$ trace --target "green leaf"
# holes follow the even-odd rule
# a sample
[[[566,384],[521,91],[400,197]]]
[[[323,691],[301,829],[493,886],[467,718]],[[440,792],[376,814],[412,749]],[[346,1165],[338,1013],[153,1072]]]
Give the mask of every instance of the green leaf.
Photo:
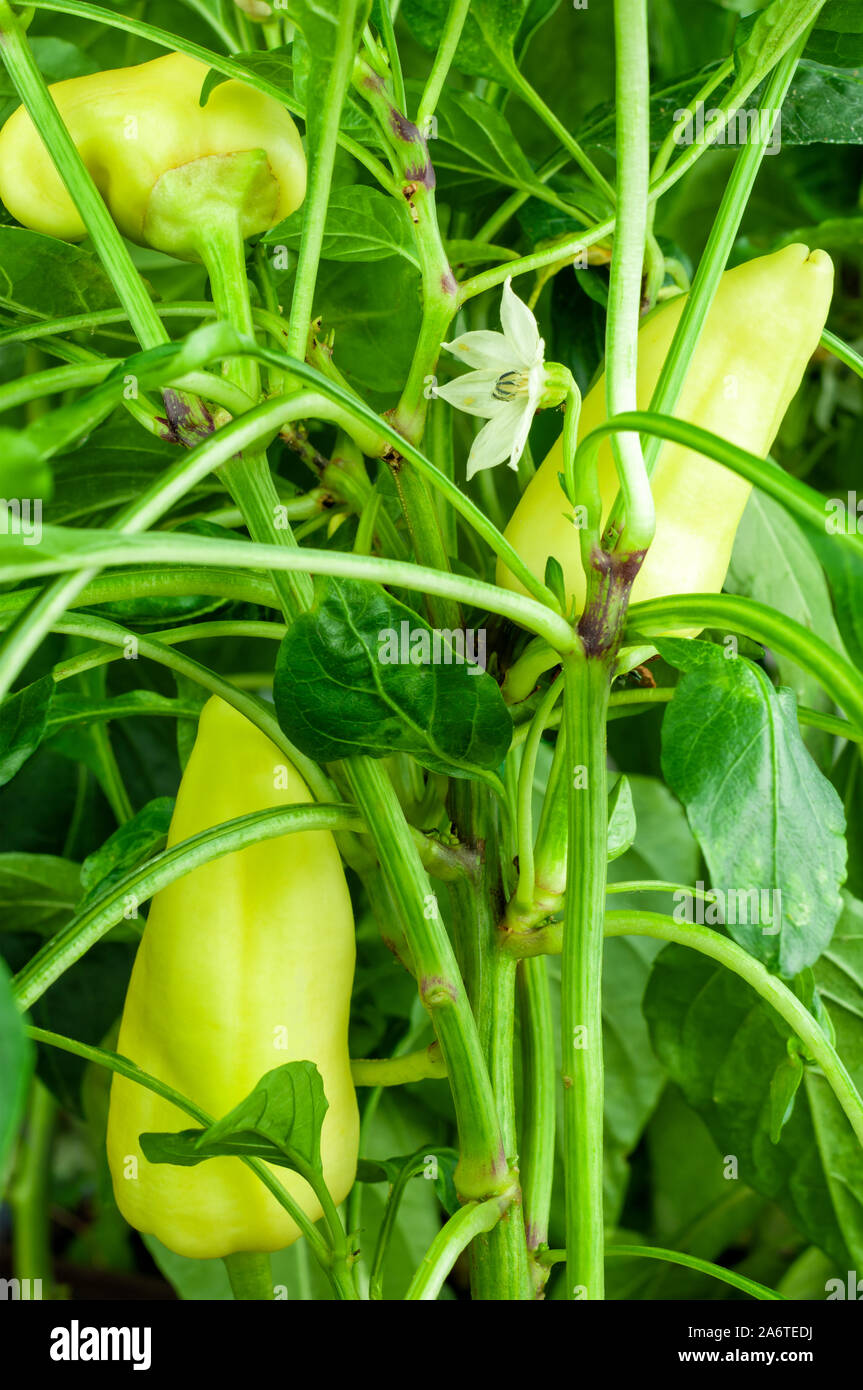
[[[402,255],[371,263],[322,262],[316,286],[315,311],[322,318],[322,334],[334,334],[334,355],[336,363],[354,388],[373,402],[382,404],[401,391],[412,359],[422,319],[419,274]],[[293,283],[293,272],[275,279],[283,302],[289,302]]]
[[[804,1076],[804,1066],[802,1058],[797,1051],[790,1050],[777,1066],[770,1083],[770,1138],[774,1144],[779,1142],[784,1127],[792,1115],[797,1092]]]
[[[119,301],[113,285],[94,253],[55,238],[19,227],[0,226],[0,306],[13,312],[39,318],[52,318],[120,307]]]
[[[50,937],[72,917],[80,895],[79,866],[67,859],[51,855],[13,852],[0,854],[0,929],[5,932],[31,932]]]
[[[608,849],[607,856],[610,861],[616,859],[630,849],[636,838],[637,823],[630,780],[624,775],[619,777],[609,795],[608,840]]]
[[[525,15],[528,0],[473,0],[455,53],[454,66],[460,71],[473,77],[485,77],[498,82],[507,82],[513,65],[513,47]],[[433,53],[438,48],[450,6],[450,0],[403,0],[399,13],[419,43]]]
[[[210,1126],[198,1143],[199,1150],[238,1134],[253,1133],[271,1141],[288,1157],[297,1156],[308,1166],[320,1169],[320,1141],[321,1129],[328,1106],[321,1077],[315,1064],[309,1061],[294,1061],[271,1070],[259,1081],[250,1095],[224,1117]]]
[[[148,1133],[140,1136],[142,1150],[149,1162],[191,1166],[210,1158],[222,1156],[254,1157],[301,1172],[310,1169],[321,1171],[320,1148],[321,1129],[328,1106],[318,1068],[311,1061],[296,1061],[277,1067],[264,1075],[250,1094],[225,1116],[205,1129],[192,1129],[175,1133]]]
[[[56,687],[52,676],[48,675],[6,698],[0,706],[0,787],[10,781],[38,748],[44,738]]]
[[[353,581],[328,582],[315,608],[295,621],[279,648],[274,685],[274,698],[281,727],[300,749],[323,763],[365,752],[378,757],[396,751],[410,753],[426,767],[462,777],[497,768],[511,742],[512,720],[495,680],[464,659],[473,649],[463,634],[435,633],[420,617],[377,586]]]
[[[731,564],[725,587],[730,592],[744,594],[785,614],[816,634],[839,654],[847,655],[834,617],[830,595],[821,565],[806,533],[780,504],[757,489],[751,494],[735,540]],[[779,681],[792,689],[799,704],[818,709],[832,710],[832,704],[815,678],[784,656],[776,655],[776,663]],[[807,745],[814,751],[813,739],[824,741],[824,736],[808,730],[806,737]]]
[[[436,109],[434,133],[430,143],[430,153],[436,170],[452,170],[474,178],[483,177],[541,198],[547,197],[547,189],[538,178],[521,148],[505,115],[475,93],[452,89],[443,93]]]
[[[662,765],[667,782],[683,803],[707,862],[712,887],[725,895],[725,919],[732,937],[765,965],[789,977],[814,963],[829,942],[841,908],[839,888],[845,877],[847,856],[842,808],[835,790],[817,768],[802,742],[792,692],[774,688],[763,671],[743,658],[726,659],[725,650],[705,642],[662,638],[655,643],[664,659],[684,673],[662,722]],[[758,816],[741,815],[741,806],[758,805]]]
[[[132,818],[113,833],[100,848],[86,858],[80,870],[80,881],[84,894],[82,905],[91,903],[104,892],[108,891],[115,883],[164,848],[174,806],[174,798],[160,797],[147,802]]]
[[[362,185],[346,185],[334,189],[329,200],[321,255],[324,260],[348,262],[373,262],[397,255],[402,256],[414,267],[419,268],[412,228],[406,205],[396,201],[379,190]],[[267,234],[263,241],[270,246],[283,246],[292,251],[298,251],[301,243],[305,214],[305,204]]]
[[[738,82],[742,84],[760,79],[776,65],[782,55],[798,37],[802,35],[815,16],[819,7],[816,0],[774,0],[766,9],[739,24],[735,33],[735,65]]]
[[[7,1164],[23,1113],[34,1062],[34,1049],[24,1033],[24,1023],[12,993],[9,973],[4,961],[0,958],[0,1056],[4,1060],[0,1072],[0,1192],[3,1185]]]

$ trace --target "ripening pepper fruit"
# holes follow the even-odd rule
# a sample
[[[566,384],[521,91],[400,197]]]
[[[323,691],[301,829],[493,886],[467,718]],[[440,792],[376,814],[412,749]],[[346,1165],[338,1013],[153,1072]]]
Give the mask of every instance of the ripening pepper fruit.
[[[762,457],[768,452],[820,338],[831,299],[834,269],[827,253],[796,244],[728,271],[723,275],[674,414]],[[664,443],[652,480],[656,511],[656,535],[632,589],[633,603],[674,594],[720,593],[728,570],[734,539],[752,486],[746,480],[704,456],[673,443]],[[586,591],[577,531],[569,518],[573,514],[558,481],[564,465],[560,438],[529,484],[506,529],[506,536],[536,576],[543,578],[548,557],[554,555],[562,566],[567,594],[581,612]],[[639,409],[647,409],[682,312],[685,295],[665,303],[645,320],[638,337],[637,401]],[[607,419],[604,375],[584,398],[578,433],[580,441]],[[618,492],[618,480],[609,439],[599,449],[598,464],[604,525]],[[497,583],[524,592],[516,578],[499,561]]]
[[[329,1107],[323,1123],[321,1151],[325,1180],[337,1204],[348,1194],[355,1175],[358,1147],[358,1112],[348,1053],[348,1018],[355,958],[355,938],[350,898],[336,845],[330,832],[309,831],[261,842],[200,866],[155,895],[134,964],[117,1043],[118,1051],[219,1118],[241,1101],[265,1073],[289,1061],[309,1060],[319,1069]],[[212,1158],[192,1168],[146,1162],[138,1142],[139,1133],[188,1129],[191,1120],[169,1102],[117,1074],[112,1081],[107,1136],[108,1157],[118,1206],[131,1226],[154,1235],[175,1252],[198,1259],[283,1248],[299,1237],[298,1227],[250,1169],[237,1158]],[[220,823],[257,810],[312,800],[303,780],[274,745],[242,715],[215,697],[203,709],[196,743],[183,776],[168,839],[169,846]],[[322,1213],[305,1179],[282,1167],[273,1170],[313,1221]]]
[[[142,65],[92,74],[54,84],[50,90],[61,115],[119,230],[132,241],[189,260],[200,260],[199,236],[207,221],[227,216],[237,220],[242,239],[267,231],[302,204],[306,185],[306,161],[299,134],[290,115],[277,100],[233,79],[214,87],[204,107],[199,98],[209,68],[184,54],[173,53]],[[0,197],[11,214],[26,227],[70,242],[82,239],[87,233],[75,206],[27,110],[20,106],[0,131]]]

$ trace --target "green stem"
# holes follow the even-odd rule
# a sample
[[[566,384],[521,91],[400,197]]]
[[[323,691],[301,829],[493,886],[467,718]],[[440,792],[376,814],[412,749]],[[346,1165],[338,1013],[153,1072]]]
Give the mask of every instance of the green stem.
[[[648,209],[650,92],[646,0],[615,0],[616,105],[617,115],[618,210],[610,274],[606,345],[606,404],[609,417],[637,406],[637,348]],[[629,556],[647,549],[655,532],[655,509],[639,438],[633,432],[612,436],[617,443],[614,455],[622,492],[626,502],[626,550]]]
[[[518,68],[513,65],[509,70],[508,75],[512,88],[540,118],[552,132],[570,156],[614,207],[616,199],[615,190],[574,138],[568,128],[564,125]]]
[[[677,1251],[657,1247],[621,1244],[607,1246],[606,1257],[647,1258],[678,1265],[698,1271],[747,1293],[757,1300],[783,1300],[783,1295],[755,1281],[709,1261]],[[540,1262],[547,1267],[565,1261],[566,1251],[546,1251],[540,1258]]]
[[[564,720],[570,773],[568,866],[563,939],[561,1024],[564,1091],[567,1279],[567,1297],[601,1301],[604,1296],[603,1140],[603,1072],[601,986],[607,853],[607,785],[605,727],[610,677],[605,663],[595,659],[571,658],[565,663]]]
[[[55,624],[70,603],[102,567],[139,562],[150,564],[208,564],[234,569],[242,565],[275,571],[303,572],[391,585],[470,604],[497,613],[540,635],[560,652],[572,651],[576,640],[570,625],[553,611],[519,594],[470,577],[441,572],[415,564],[337,551],[309,549],[293,550],[276,545],[197,536],[182,532],[98,531],[90,532],[77,528],[55,528],[43,527],[43,539],[52,541],[52,551],[10,543],[0,550],[0,579],[16,579],[77,571],[57,600],[56,617],[52,606],[51,617],[39,630],[39,638]],[[68,543],[64,553],[58,543]],[[223,440],[223,431],[213,441]],[[69,599],[64,592],[69,583]]]
[[[29,1282],[31,1298],[34,1280],[41,1288],[41,1299],[53,1298],[53,1285],[51,1243],[51,1197],[50,1188],[52,1147],[58,1106],[52,1095],[37,1078],[32,1084],[28,1113],[17,1156],[15,1171],[7,1194],[12,1217],[12,1261],[14,1278]]]
[[[498,823],[488,791],[459,778],[451,786],[452,819],[460,840],[475,854],[475,875],[456,886],[451,898],[458,921],[455,929],[467,958],[466,980],[493,1089],[506,1155],[515,1174],[518,1150],[514,1072],[515,972],[511,968],[511,958],[501,950],[498,925],[507,890],[501,876],[501,860],[509,857],[505,849],[499,855],[494,848],[507,832]],[[471,1249],[471,1282],[473,1299],[480,1301],[526,1301],[531,1295],[523,1214],[519,1188],[515,1185],[512,1200],[494,1229],[476,1239]]]
[[[520,1010],[523,1088],[522,1138],[520,1162],[526,1236],[529,1253],[534,1256],[547,1245],[554,1172],[556,1124],[556,1077],[553,1018],[547,964],[543,958],[521,960],[518,969],[518,994]],[[532,1258],[531,1271],[537,1292],[541,1291],[546,1279]]]
[[[420,100],[417,117],[417,124],[424,133],[426,124],[435,111],[455,56],[470,7],[470,0],[450,0],[449,10],[437,44],[432,65]]]
[[[235,1300],[272,1301],[274,1296],[272,1273],[269,1254],[264,1253],[236,1253],[222,1257],[227,1272]]]
[[[414,1052],[389,1058],[375,1059],[357,1059],[351,1061],[351,1073],[355,1087],[386,1087],[412,1083],[426,1079],[446,1079],[447,1071],[437,1042],[429,1046]]]
[[[210,218],[201,227],[197,248],[209,275],[214,300],[220,317],[231,323],[242,334],[254,339],[255,323],[251,303],[244,245],[237,216],[221,220]],[[254,449],[231,459],[223,466],[221,476],[242,513],[250,533],[255,540],[279,542],[296,550],[297,543],[289,523],[276,528],[275,521],[280,503],[265,452]],[[313,583],[307,574],[274,572],[271,576],[288,621],[310,606],[313,598]],[[228,377],[257,403],[261,390],[260,373],[254,357],[234,358],[228,366]]]
[[[737,158],[698,268],[652,396],[649,409],[653,414],[672,415],[681,394],[718,287],[729,258],[783,102],[794,76],[805,42],[805,36],[782,57],[771,78],[764,99],[764,109],[773,116],[768,132],[759,121],[754,131],[750,130],[746,145]],[[660,436],[652,435],[644,448],[644,462],[649,476],[655,472],[663,442]],[[623,498],[619,496],[606,523],[606,537],[616,534],[626,507]],[[634,396],[627,402],[609,403],[609,417],[628,409],[638,409]]]
[[[287,346],[293,356],[304,358],[313,310],[315,288],[324,236],[327,210],[338,143],[341,112],[352,74],[355,51],[355,26],[358,0],[340,0],[336,36],[325,89],[320,95],[320,107],[316,109],[314,120],[309,124],[311,165],[309,183],[304,205],[303,229],[292,299]]]
[[[435,1301],[445,1281],[460,1255],[478,1235],[492,1230],[502,1216],[502,1203],[498,1198],[471,1203],[451,1217],[430,1246],[405,1295],[407,1301]]]

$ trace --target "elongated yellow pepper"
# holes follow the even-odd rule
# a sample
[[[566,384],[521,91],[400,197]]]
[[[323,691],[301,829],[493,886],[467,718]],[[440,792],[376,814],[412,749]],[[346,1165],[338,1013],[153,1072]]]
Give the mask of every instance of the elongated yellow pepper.
[[[142,65],[92,74],[54,84],[50,89],[61,116],[120,230],[131,240],[186,259],[199,260],[197,237],[201,224],[228,211],[238,217],[241,237],[257,235],[275,225],[302,204],[306,185],[306,161],[300,137],[292,118],[277,100],[233,79],[216,86],[202,108],[199,98],[209,68],[184,54],[173,53]],[[28,112],[21,106],[0,131],[0,197],[11,214],[27,227],[71,242],[86,236],[85,226]]]
[[[821,336],[832,294],[833,268],[828,254],[794,244],[776,253],[749,262],[723,274],[674,416],[698,425],[761,457],[769,450]],[[677,594],[720,592],[724,583],[738,526],[752,487],[746,480],[702,455],[675,444],[665,443],[652,479],[657,521],[655,538],[632,589],[632,602]],[[561,563],[568,596],[582,609],[586,592],[577,531],[569,518],[573,514],[558,482],[563,466],[562,439],[557,442],[526,489],[505,534],[534,573],[542,579],[549,555]],[[646,320],[638,336],[638,408],[647,410],[686,300],[682,295],[664,305]],[[604,441],[599,452],[598,467],[604,523],[617,496],[618,482],[610,441]],[[603,376],[585,397],[579,424],[580,440],[607,420]],[[497,583],[524,592],[502,562],[498,562]]]
[[[358,1112],[349,1063],[347,1032],[355,953],[352,906],[337,849],[331,833],[313,831],[262,842],[201,866],[161,891],[154,899],[129,984],[117,1047],[119,1052],[220,1118],[244,1098],[263,1074],[288,1061],[309,1060],[318,1065],[329,1106],[323,1125],[321,1150],[325,1180],[336,1203],[342,1201],[353,1183],[358,1151]],[[117,1202],[128,1222],[183,1255],[201,1258],[280,1249],[298,1238],[298,1227],[259,1180],[238,1158],[215,1158],[191,1168],[147,1163],[138,1144],[139,1133],[189,1128],[189,1118],[169,1102],[117,1074],[113,1077],[106,1144]],[[169,845],[248,812],[312,800],[302,779],[265,735],[224,702],[212,698],[202,713],[197,740],[182,780],[169,835]],[[297,1174],[281,1167],[273,1170],[312,1220],[322,1213],[309,1185]]]

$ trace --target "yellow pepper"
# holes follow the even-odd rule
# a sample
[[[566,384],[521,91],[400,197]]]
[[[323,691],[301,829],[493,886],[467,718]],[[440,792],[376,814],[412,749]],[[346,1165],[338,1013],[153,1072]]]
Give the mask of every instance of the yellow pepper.
[[[674,413],[677,418],[694,423],[759,456],[767,454],[819,340],[832,295],[833,267],[828,254],[797,244],[727,271],[721,281]],[[738,526],[752,485],[716,462],[677,444],[665,443],[651,481],[656,509],[656,535],[632,589],[633,603],[674,594],[719,593],[724,583]],[[564,463],[560,438],[530,482],[506,529],[506,536],[533,572],[542,579],[548,556],[555,556],[562,566],[568,598],[582,611],[586,587],[577,531],[571,521],[572,511],[558,481]],[[679,295],[647,318],[638,335],[638,408],[647,410],[686,300]],[[604,376],[597,381],[584,400],[578,431],[580,440],[607,420]],[[598,468],[605,523],[619,489],[610,440],[605,440],[599,449]],[[498,584],[525,592],[503,563],[498,561]]]
[[[324,1177],[337,1204],[353,1186],[358,1150],[358,1113],[348,1054],[348,1021],[355,957],[355,942],[351,902],[336,845],[330,832],[308,831],[254,844],[197,868],[156,894],[137,954],[125,1004],[116,1050],[220,1118],[241,1101],[265,1073],[289,1061],[312,1060],[320,1071],[329,1107],[324,1120],[321,1147]],[[299,1236],[298,1227],[250,1169],[237,1158],[214,1158],[192,1168],[146,1162],[138,1143],[140,1133],[187,1129],[190,1120],[168,1101],[116,1074],[112,1083],[107,1136],[108,1155],[118,1206],[130,1224],[183,1255],[201,1258],[284,1248]],[[198,736],[181,783],[169,836],[169,846],[222,822],[264,808],[312,801],[303,780],[259,729],[223,701],[211,699],[202,713]],[[313,1221],[322,1213],[305,1179],[282,1167],[273,1170]]]
[[[277,100],[233,79],[215,87],[203,108],[199,100],[208,67],[184,54],[174,53],[139,66],[97,73],[54,84],[50,90],[72,138],[120,230],[131,240],[188,260],[200,260],[199,237],[209,218],[237,217],[242,238],[260,234],[284,219],[302,203],[306,185],[306,162],[301,140],[292,118]],[[87,233],[83,223],[27,110],[20,106],[0,131],[0,197],[10,213],[25,227],[69,241],[81,240]]]

